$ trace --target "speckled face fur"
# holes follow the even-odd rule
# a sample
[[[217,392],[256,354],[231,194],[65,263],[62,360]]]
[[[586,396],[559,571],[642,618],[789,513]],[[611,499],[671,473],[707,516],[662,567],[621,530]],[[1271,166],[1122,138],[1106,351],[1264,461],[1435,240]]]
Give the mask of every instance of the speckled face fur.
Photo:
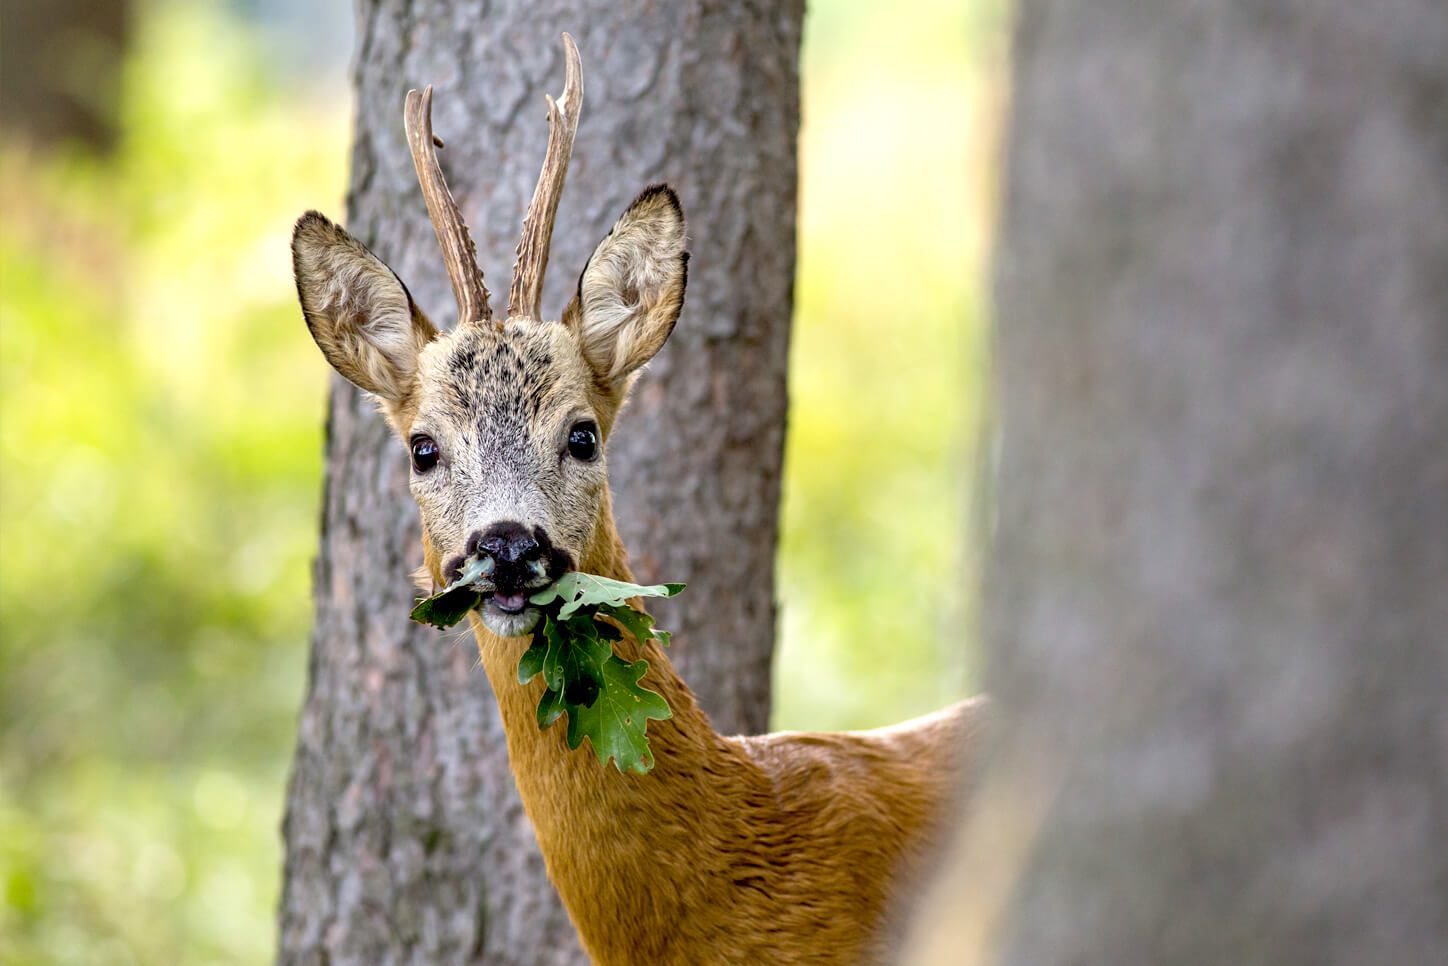
[[[606,387],[597,386],[572,333],[560,323],[510,322],[501,330],[474,324],[431,342],[420,355],[416,413],[404,436],[409,442],[428,437],[436,443],[437,462],[423,473],[414,464],[410,485],[424,521],[426,544],[441,556],[441,583],[452,580],[470,554],[468,541],[502,523],[516,523],[537,542],[567,556],[527,581],[533,589],[546,585],[581,560],[591,538],[607,482],[602,446],[589,458],[580,458],[570,451],[570,437],[611,423],[614,401]],[[491,604],[483,613],[499,625],[510,624],[510,617]]]
[[[595,250],[559,323],[525,318],[464,324],[447,333],[437,332],[389,268],[346,232],[314,211],[302,217],[293,236],[293,252],[299,295],[310,332],[328,360],[342,375],[380,400],[384,413],[411,454],[411,492],[421,510],[426,565],[437,585],[449,583],[471,556],[490,556],[488,575],[474,584],[486,597],[481,612],[486,627],[504,637],[530,631],[538,614],[525,598],[590,558],[607,502],[605,441],[636,371],[662,347],[681,310],[686,273],[683,214],[671,189],[656,185],[639,196]]]

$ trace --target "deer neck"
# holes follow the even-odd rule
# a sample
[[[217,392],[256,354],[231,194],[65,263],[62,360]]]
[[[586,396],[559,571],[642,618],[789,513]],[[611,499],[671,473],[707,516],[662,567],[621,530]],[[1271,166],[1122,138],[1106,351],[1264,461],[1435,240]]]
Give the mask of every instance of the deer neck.
[[[473,627],[480,647],[481,661],[493,687],[506,728],[514,770],[519,772],[523,755],[537,754],[552,759],[566,729],[558,725],[542,733],[537,725],[536,708],[543,689],[541,678],[520,686],[515,675],[520,658],[531,642],[531,637],[502,638],[493,634],[474,616]],[[628,661],[647,659],[650,669],[642,682],[666,698],[678,730],[696,738],[715,734],[692,692],[675,671],[665,652],[652,640],[640,647],[630,639],[615,644],[615,651]],[[578,570],[630,583],[634,579],[611,512],[611,503],[606,494],[592,543],[584,550]],[[661,740],[654,737],[657,722],[651,722],[648,729],[651,748],[658,759]],[[596,762],[590,750],[582,747],[569,756]],[[671,735],[663,739],[664,745],[682,754],[691,748],[672,748],[673,729],[667,729]]]
[[[641,683],[664,696],[673,712],[669,720],[648,722],[647,734],[655,766],[647,775],[621,774],[612,763],[600,765],[588,742],[569,750],[564,720],[540,731],[535,713],[544,687],[540,678],[520,685],[515,671],[529,638],[499,638],[474,619],[483,665],[493,687],[507,736],[510,765],[550,874],[590,955],[599,963],[629,961],[649,936],[668,937],[676,928],[677,913],[669,904],[691,901],[689,881],[718,860],[721,850],[716,838],[743,834],[744,817],[729,805],[749,790],[762,794],[767,782],[736,741],[719,736],[657,643],[620,642],[615,649],[627,660],[647,659],[650,668]],[[592,546],[584,555],[580,570],[630,582],[632,575],[607,504]]]

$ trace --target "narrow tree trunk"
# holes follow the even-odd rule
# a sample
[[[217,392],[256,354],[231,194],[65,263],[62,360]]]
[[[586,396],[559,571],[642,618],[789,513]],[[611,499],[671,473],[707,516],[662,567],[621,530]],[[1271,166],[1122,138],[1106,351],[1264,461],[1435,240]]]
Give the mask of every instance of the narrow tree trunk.
[[[581,46],[586,94],[574,158],[559,213],[543,309],[560,312],[588,253],[635,194],[651,181],[669,180],[681,192],[688,216],[693,260],[685,312],[668,347],[641,382],[608,453],[620,526],[640,577],[688,581],[689,591],[661,622],[676,631],[675,662],[721,730],[760,731],[766,722],[774,614],[771,588],[785,397],[784,374],[793,278],[797,69],[803,4],[732,5],[595,3],[580,11],[552,1],[427,5],[390,0],[362,5],[356,77],[358,103],[348,226],[394,268],[437,321],[452,320],[449,290],[403,136],[401,108],[407,88],[435,85],[434,125],[446,142],[441,161],[473,233],[491,291],[506,292],[517,236],[548,139],[543,94],[562,91],[561,31],[570,31]],[[408,624],[412,571],[420,562],[417,514],[407,494],[405,453],[360,394],[336,380],[332,387],[321,547],[316,569],[317,623],[285,825],[287,855],[281,917],[280,962],[577,964],[583,957],[544,871],[512,781],[496,706],[468,634],[443,635]]]
[[[1026,0],[1017,37],[1015,116],[997,287],[1001,435],[996,536],[988,592],[991,686],[998,699],[1002,742],[948,886],[933,905],[933,954],[910,962],[1344,964],[1441,962],[1448,947],[1448,277],[1448,8],[1435,0],[1231,0],[1171,2]]]

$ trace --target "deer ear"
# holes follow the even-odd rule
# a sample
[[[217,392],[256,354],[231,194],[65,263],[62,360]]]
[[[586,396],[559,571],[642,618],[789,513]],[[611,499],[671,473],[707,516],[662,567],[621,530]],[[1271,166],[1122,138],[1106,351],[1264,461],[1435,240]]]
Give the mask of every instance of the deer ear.
[[[594,251],[580,277],[578,292],[562,318],[578,335],[584,356],[598,376],[616,386],[652,358],[662,346],[679,318],[686,284],[688,254],[685,250],[685,219],[674,190],[665,185],[653,185],[637,197]]]
[[[316,211],[308,211],[295,225],[292,244],[295,279],[305,319],[313,338],[332,367],[355,385],[382,398],[393,408],[399,407],[412,391],[420,350],[439,333],[413,302],[407,290],[390,268],[347,232]]]

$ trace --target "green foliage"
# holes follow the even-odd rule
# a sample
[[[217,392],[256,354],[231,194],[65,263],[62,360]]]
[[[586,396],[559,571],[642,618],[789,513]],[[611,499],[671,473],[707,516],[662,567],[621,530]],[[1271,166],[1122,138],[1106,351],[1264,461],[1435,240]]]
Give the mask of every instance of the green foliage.
[[[685,587],[678,583],[644,586],[579,572],[571,572],[528,599],[542,610],[530,647],[522,655],[517,672],[520,685],[542,675],[546,686],[537,711],[539,728],[546,729],[565,713],[569,718],[567,744],[574,750],[587,736],[601,765],[612,759],[620,771],[648,772],[652,767],[645,730],[649,719],[667,719],[672,714],[662,696],[637,684],[649,667],[646,661],[628,662],[614,655],[610,642],[622,639],[616,627],[597,618],[612,618],[641,644],[652,637],[667,646],[670,634],[654,627],[653,617],[628,605],[630,597],[673,597]],[[443,628],[452,627],[483,600],[470,586],[485,573],[487,557],[471,559],[458,578],[440,593],[419,602],[410,615],[413,620]]]
[[[642,586],[595,575],[570,571],[549,587],[529,597],[534,605],[546,606],[556,601],[562,602],[558,614],[559,619],[566,620],[584,608],[608,607],[613,608],[624,607],[628,599],[634,597],[672,597],[679,593],[686,585],[678,583]],[[643,618],[649,615],[639,613]]]
[[[810,7],[803,58],[799,269],[789,375],[790,402],[776,590],[781,609],[773,725],[782,728],[870,728],[933,709],[970,691],[974,609],[978,443],[986,357],[980,287],[995,187],[993,143],[1004,98],[999,3],[964,4],[933,0],[909,6],[854,2]]]
[[[621,637],[615,628],[596,619],[601,616],[612,617],[641,644],[652,637],[667,645],[669,634],[654,627],[652,617],[627,605],[630,597],[673,597],[685,587],[677,583],[643,586],[573,571],[529,599],[545,610],[531,646],[519,662],[518,681],[527,683],[541,672],[546,686],[537,712],[540,728],[547,728],[564,712],[569,716],[567,743],[574,750],[587,736],[601,765],[613,759],[618,770],[646,773],[653,767],[645,733],[647,720],[672,717],[666,702],[660,695],[637,684],[649,668],[646,661],[627,662],[614,655],[610,642]]]
[[[484,575],[484,569],[488,564],[488,557],[474,557],[463,569],[459,577],[440,593],[419,601],[410,614],[410,620],[443,629],[453,627],[481,602],[481,595],[470,586]]]
[[[539,728],[548,728],[563,714],[568,714],[567,744],[575,750],[587,736],[601,765],[612,759],[619,771],[649,772],[653,763],[645,734],[647,719],[668,719],[672,713],[663,697],[637,683],[649,669],[646,661],[627,662],[613,654],[610,641],[619,638],[618,630],[597,622],[593,614],[584,611],[564,620],[545,610],[530,646],[520,661],[517,678],[525,684],[541,673],[546,687],[538,708]]]
[[[315,550],[325,367],[309,356],[288,278],[287,235],[296,212],[340,196],[346,158],[346,112],[264,82],[247,32],[194,9],[141,7],[122,87],[123,133],[115,154],[105,161],[75,153],[35,154],[7,135],[0,145],[0,516],[0,963],[261,963],[272,957],[280,853],[277,834],[305,669],[310,613],[308,563]]]
[[[669,646],[671,642],[671,633],[656,627],[652,615],[635,609],[625,603],[602,602],[595,605],[597,609],[596,613],[611,618],[641,642],[650,637],[654,638],[663,646]],[[672,584],[656,585],[646,589],[651,590],[666,589],[668,593],[654,596],[672,596],[685,587],[684,583]]]

